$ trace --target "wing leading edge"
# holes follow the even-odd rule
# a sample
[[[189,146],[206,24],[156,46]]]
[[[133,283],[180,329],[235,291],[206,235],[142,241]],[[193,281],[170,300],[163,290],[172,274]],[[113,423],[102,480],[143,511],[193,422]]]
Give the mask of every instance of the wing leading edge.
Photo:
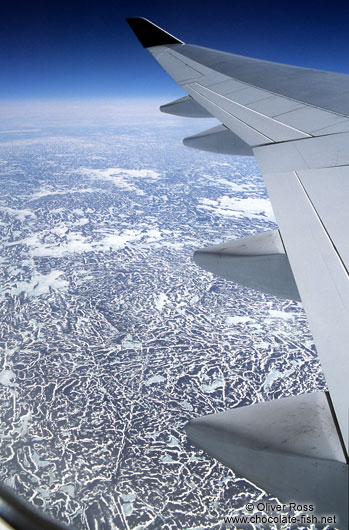
[[[207,269],[255,288],[260,288],[282,296],[282,289],[291,298],[301,297],[324,371],[332,400],[333,429],[342,447],[341,465],[347,474],[348,451],[349,307],[349,243],[347,238],[349,191],[349,76],[316,70],[284,65],[248,58],[173,41],[163,35],[159,41],[152,40],[148,50],[163,67],[186,92],[185,105],[196,115],[206,113],[218,119],[223,125],[185,140],[186,145],[218,152],[254,155],[262,172],[278,223],[284,250],[271,259],[266,249],[257,256],[253,252],[237,259],[235,243],[230,242],[218,248],[207,249],[196,254],[197,259],[204,259]],[[233,467],[235,463],[224,456],[225,447],[215,451],[197,438],[197,433],[206,430],[212,434],[212,421],[203,418],[199,428],[195,419],[188,427],[189,437],[195,439],[197,444]],[[230,411],[229,420],[213,422],[219,433],[228,427],[230,444],[234,445],[239,436],[240,415],[248,411]],[[285,274],[288,266],[292,269],[285,280],[274,283],[283,286],[278,293],[268,279],[258,280],[258,272],[252,267],[258,260],[262,261],[267,276],[274,276],[269,267],[279,263],[279,274]],[[272,407],[283,407],[273,402],[265,404],[264,411],[267,419]],[[324,462],[333,460],[333,455],[329,453],[319,459]],[[345,529],[345,518],[342,499],[342,510],[341,528]],[[150,30],[152,23],[143,19],[142,26]],[[250,264],[242,268],[237,264],[240,260]],[[248,270],[249,283],[241,276]],[[142,41],[142,32],[135,30],[136,35]],[[226,426],[232,424],[236,421],[237,430]],[[177,113],[184,112],[182,102]],[[136,25],[128,20],[134,31]],[[251,419],[254,412],[247,412]],[[244,246],[251,244],[242,240]]]

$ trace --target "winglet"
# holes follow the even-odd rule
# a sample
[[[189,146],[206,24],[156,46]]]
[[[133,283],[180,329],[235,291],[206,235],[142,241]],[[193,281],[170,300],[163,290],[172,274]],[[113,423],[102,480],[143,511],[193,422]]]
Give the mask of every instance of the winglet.
[[[173,44],[184,44],[184,43],[172,35],[168,33],[156,25],[144,18],[140,17],[136,17],[132,18],[127,18],[126,20],[144,48],[147,48],[155,46]]]

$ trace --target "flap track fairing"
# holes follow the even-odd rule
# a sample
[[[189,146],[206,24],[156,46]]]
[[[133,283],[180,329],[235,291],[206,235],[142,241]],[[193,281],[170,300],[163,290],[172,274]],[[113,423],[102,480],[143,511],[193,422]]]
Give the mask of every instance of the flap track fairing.
[[[274,230],[237,240],[233,240],[220,244],[200,249],[194,253],[194,261],[202,268],[218,276],[253,289],[282,298],[300,301],[300,297],[290,265],[278,230]]]
[[[166,113],[178,116],[194,118],[212,118],[212,115],[203,107],[198,103],[190,96],[185,96],[167,104],[160,106],[160,111]]]
[[[213,128],[204,131],[192,136],[188,137],[183,140],[183,145],[193,148],[216,153],[222,154],[246,156],[253,156],[253,152],[251,147],[239,137],[222,124]]]

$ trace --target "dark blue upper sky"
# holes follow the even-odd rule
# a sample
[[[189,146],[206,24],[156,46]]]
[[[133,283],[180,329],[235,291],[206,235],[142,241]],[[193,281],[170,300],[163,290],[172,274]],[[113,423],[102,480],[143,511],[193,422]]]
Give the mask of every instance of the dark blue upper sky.
[[[264,59],[349,73],[348,8],[344,2],[278,2],[218,0],[195,2],[173,0],[166,4],[157,0],[151,2],[116,0],[112,2],[104,0],[95,1],[69,0],[39,2],[41,1],[3,2],[1,14],[1,70],[0,99],[55,98],[117,98],[167,96],[178,97],[183,93],[140,45],[124,20],[129,16],[143,16],[151,20],[186,42]]]

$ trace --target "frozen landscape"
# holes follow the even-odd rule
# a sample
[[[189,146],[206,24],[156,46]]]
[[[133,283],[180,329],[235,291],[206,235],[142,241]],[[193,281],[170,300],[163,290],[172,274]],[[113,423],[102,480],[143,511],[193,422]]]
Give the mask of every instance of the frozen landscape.
[[[0,413],[0,479],[38,507],[77,529],[225,529],[224,516],[240,510],[250,501],[270,496],[188,443],[183,427],[191,418],[239,406],[325,388],[324,379],[301,304],[258,293],[220,279],[199,269],[192,260],[193,252],[200,247],[269,230],[276,226],[260,173],[253,158],[221,156],[189,149],[182,145],[182,138],[214,125],[210,122],[176,119],[153,112],[128,116],[125,109],[104,108],[100,113],[78,110],[46,112],[36,108],[27,110],[26,118],[7,119],[0,134],[1,302]]]

